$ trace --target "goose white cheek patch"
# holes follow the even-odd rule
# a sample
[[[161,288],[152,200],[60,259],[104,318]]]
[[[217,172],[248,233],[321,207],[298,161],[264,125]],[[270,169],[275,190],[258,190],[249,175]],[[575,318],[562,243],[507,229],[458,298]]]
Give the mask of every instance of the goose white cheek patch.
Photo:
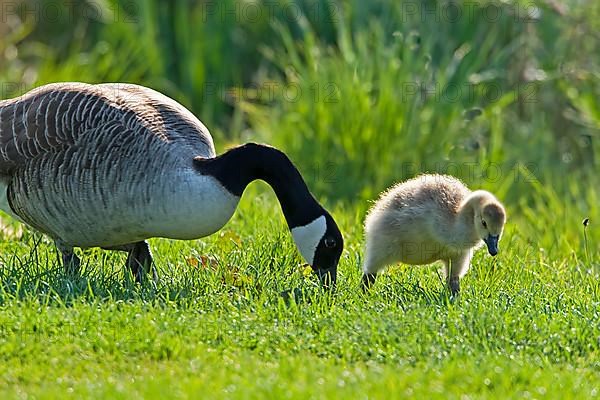
[[[292,235],[300,253],[308,264],[313,265],[314,257],[318,244],[325,234],[327,228],[325,216],[321,216],[310,223],[309,224],[291,229]]]

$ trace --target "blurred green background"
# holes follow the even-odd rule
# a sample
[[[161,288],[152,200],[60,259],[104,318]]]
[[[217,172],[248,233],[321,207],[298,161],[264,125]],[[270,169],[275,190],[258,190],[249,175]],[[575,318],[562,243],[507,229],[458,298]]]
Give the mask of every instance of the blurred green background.
[[[211,130],[219,152],[231,145],[251,140],[270,143],[286,151],[299,166],[313,192],[330,203],[355,205],[361,215],[371,200],[388,185],[421,172],[442,172],[459,176],[471,186],[493,190],[506,204],[523,237],[540,246],[558,246],[563,250],[581,249],[581,218],[590,216],[593,228],[600,202],[598,170],[600,118],[600,3],[596,1],[494,1],[454,2],[373,0],[183,1],[92,0],[77,2],[55,0],[2,2],[0,33],[0,98],[10,98],[44,83],[60,81],[131,82],[152,87],[187,105]]]
[[[122,267],[126,255],[92,249],[83,251],[84,274],[76,279],[62,273],[50,239],[2,219],[0,255],[0,398],[9,398],[366,398],[501,399],[516,398],[591,398],[600,394],[600,177],[600,0],[485,1],[355,0],[255,0],[189,1],[96,0],[0,1],[0,98],[15,97],[39,85],[55,81],[130,82],[158,89],[191,109],[211,129],[218,152],[248,140],[270,143],[289,153],[319,200],[324,202],[345,235],[336,296],[311,296],[314,280],[302,263],[272,193],[265,185],[252,185],[231,222],[218,233],[198,241],[150,240],[161,279],[158,286],[134,284]],[[497,258],[478,251],[456,302],[449,298],[436,268],[391,267],[366,298],[359,289],[363,249],[362,220],[373,199],[390,184],[422,172],[450,173],[463,179],[471,187],[491,190],[504,202],[509,216]],[[288,304],[281,297],[282,290],[305,288],[307,297]],[[591,220],[584,237],[583,218]]]

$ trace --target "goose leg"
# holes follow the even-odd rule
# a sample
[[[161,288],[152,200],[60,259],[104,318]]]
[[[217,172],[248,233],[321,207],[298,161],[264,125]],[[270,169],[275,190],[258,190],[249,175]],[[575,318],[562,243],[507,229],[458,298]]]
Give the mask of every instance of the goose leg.
[[[157,273],[153,265],[153,259],[148,244],[144,240],[139,242],[131,243],[123,245],[102,248],[106,250],[123,251],[128,253],[127,262],[126,260],[125,268],[130,270],[137,282],[141,283],[145,273],[152,273],[154,282],[158,281]]]
[[[141,283],[145,274],[152,273],[154,281],[157,282],[157,274],[155,269],[153,266],[153,260],[147,241],[141,241],[132,244],[132,247],[128,255],[126,266],[133,274],[137,282]]]
[[[60,254],[62,263],[65,270],[66,274],[74,276],[79,274],[80,270],[80,260],[74,252],[73,247],[67,245],[61,241],[57,240],[55,244]]]

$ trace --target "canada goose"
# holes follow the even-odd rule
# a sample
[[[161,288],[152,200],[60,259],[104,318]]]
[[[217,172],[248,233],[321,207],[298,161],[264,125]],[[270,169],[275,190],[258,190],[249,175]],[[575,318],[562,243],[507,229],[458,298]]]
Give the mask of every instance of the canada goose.
[[[247,185],[257,179],[264,180],[273,188],[299,251],[307,263],[311,265],[323,284],[335,283],[337,265],[343,248],[343,239],[335,221],[311,194],[298,170],[283,152],[265,145],[248,143],[216,156],[211,135],[205,126],[188,110],[173,100],[151,89],[131,84],[110,84],[56,83],[35,89],[18,98],[0,101],[0,208],[54,239],[68,272],[78,272],[80,261],[73,251],[74,247],[128,251],[127,265],[139,282],[143,271],[151,272],[152,258],[146,239],[153,237],[180,239],[195,239],[215,233],[231,218]]]
[[[480,247],[483,241],[487,246],[489,253],[494,257],[498,252],[498,242],[502,233],[506,218],[505,210],[502,205],[491,193],[481,190],[472,192],[459,180],[451,176],[426,174],[398,184],[385,191],[369,212],[365,222],[366,250],[363,271],[363,289],[369,288],[374,282],[377,272],[387,265],[398,262],[416,265],[429,264],[439,260],[444,261],[449,288],[454,296],[460,291],[460,278],[467,273],[474,250]]]

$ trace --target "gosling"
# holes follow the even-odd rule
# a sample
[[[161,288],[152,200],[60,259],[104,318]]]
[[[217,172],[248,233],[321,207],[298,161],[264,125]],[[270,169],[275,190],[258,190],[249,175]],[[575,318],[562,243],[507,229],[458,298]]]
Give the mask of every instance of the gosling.
[[[385,191],[369,212],[365,222],[366,248],[362,282],[364,291],[374,284],[378,272],[388,265],[399,262],[414,265],[422,265],[440,261],[444,263],[447,283],[454,297],[460,290],[460,279],[467,273],[474,250],[480,248],[484,241],[490,255],[495,256],[498,252],[498,245],[506,219],[506,212],[501,203],[490,193],[483,190],[471,191],[459,180],[448,175],[426,174],[398,184]]]

